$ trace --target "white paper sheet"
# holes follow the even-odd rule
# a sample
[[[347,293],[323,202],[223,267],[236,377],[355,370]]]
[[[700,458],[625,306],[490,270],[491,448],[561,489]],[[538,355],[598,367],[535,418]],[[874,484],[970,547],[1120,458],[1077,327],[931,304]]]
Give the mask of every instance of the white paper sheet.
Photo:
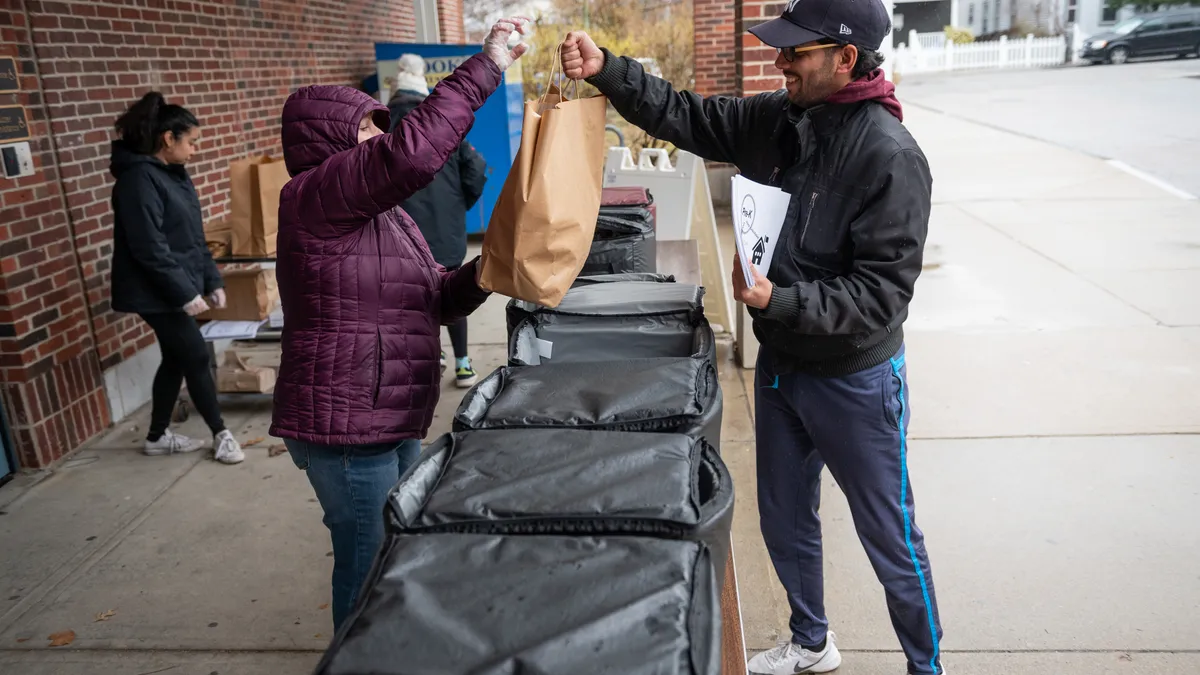
[[[778,188],[760,184],[736,174],[732,180],[732,207],[735,231],[735,241],[747,287],[755,286],[751,269],[752,263],[764,276],[768,272],[774,250],[786,216],[791,196]]]
[[[233,340],[254,338],[265,321],[211,321],[201,326],[201,333],[205,340],[211,341],[220,340]]]

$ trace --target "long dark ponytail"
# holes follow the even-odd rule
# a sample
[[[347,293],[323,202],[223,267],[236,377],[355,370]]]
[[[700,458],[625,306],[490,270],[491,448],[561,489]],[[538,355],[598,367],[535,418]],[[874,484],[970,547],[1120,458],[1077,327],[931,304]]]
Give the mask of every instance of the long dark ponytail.
[[[197,118],[187,109],[177,105],[165,103],[163,95],[156,91],[151,91],[130,107],[115,123],[116,130],[129,149],[142,154],[153,154],[162,149],[164,133],[171,132],[176,139],[199,125]]]

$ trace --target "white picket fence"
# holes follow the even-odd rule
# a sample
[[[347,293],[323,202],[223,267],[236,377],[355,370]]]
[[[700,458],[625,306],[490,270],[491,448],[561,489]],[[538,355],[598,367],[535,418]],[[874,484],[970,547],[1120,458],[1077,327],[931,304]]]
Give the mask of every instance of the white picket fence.
[[[976,42],[964,44],[956,44],[943,38],[942,47],[925,46],[936,44],[935,33],[919,34],[911,31],[909,43],[899,45],[895,50],[894,71],[907,75],[919,73],[970,70],[1035,68],[1064,64],[1067,53],[1067,45],[1064,37],[1035,38],[1031,33],[1025,39],[1013,40],[1003,37],[996,41]]]
[[[910,31],[910,44],[918,45],[922,49],[943,49],[946,42],[946,36],[944,32],[939,32],[917,33]]]

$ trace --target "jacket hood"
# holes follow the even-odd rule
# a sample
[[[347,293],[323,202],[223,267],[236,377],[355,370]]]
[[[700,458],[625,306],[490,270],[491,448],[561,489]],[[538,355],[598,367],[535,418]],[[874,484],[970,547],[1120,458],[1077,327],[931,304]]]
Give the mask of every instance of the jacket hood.
[[[281,136],[285,163],[290,175],[295,176],[318,166],[331,156],[354,147],[358,144],[358,125],[364,115],[371,113],[377,126],[384,131],[388,130],[390,117],[388,109],[366,93],[345,86],[315,85],[299,89],[288,98],[283,108]]]
[[[139,153],[131,149],[124,141],[117,140],[112,142],[110,165],[110,172],[115,178],[120,176],[139,164],[148,164],[166,170],[171,169],[155,156]]]
[[[894,94],[895,88],[894,84],[886,79],[882,69],[876,69],[866,76],[853,81],[843,88],[827,98],[825,102],[831,104],[844,104],[872,100],[878,102],[892,115],[902,122],[903,118],[902,108],[900,103]]]

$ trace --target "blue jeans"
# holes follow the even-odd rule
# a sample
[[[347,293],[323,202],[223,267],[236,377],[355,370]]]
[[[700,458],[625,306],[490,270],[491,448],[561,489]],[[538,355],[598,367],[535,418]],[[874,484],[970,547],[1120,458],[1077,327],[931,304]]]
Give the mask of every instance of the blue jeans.
[[[286,446],[297,467],[305,471],[324,512],[323,522],[329,529],[333,546],[334,568],[332,576],[332,611],[335,630],[339,628],[353,609],[358,595],[384,539],[384,508],[388,492],[421,454],[421,442],[415,439],[389,444],[366,446],[330,446],[285,439]]]

